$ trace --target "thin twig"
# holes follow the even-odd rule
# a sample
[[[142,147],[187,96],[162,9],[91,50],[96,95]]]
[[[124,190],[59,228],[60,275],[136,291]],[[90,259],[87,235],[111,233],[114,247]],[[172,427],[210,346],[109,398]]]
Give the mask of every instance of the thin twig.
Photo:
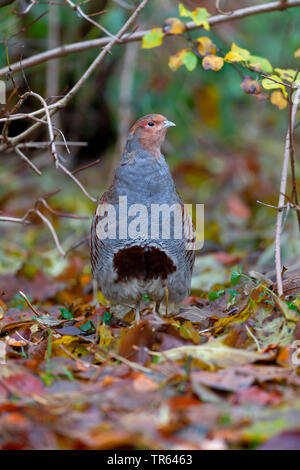
[[[30,167],[33,171],[40,176],[42,175],[41,171],[32,163],[24,153],[20,150],[19,145],[18,145],[14,147],[15,152],[21,157],[21,159],[25,161]]]
[[[99,29],[103,32],[108,36],[112,38],[114,38],[116,37],[112,34],[105,28],[101,25],[97,23],[97,22],[93,20],[87,15],[86,15],[80,7],[80,6],[74,3],[70,0],[66,0],[66,1],[73,10],[80,16]]]
[[[26,295],[21,291],[19,291],[19,293],[25,301],[29,308],[39,317],[42,315],[35,309],[35,308],[31,303]]]
[[[47,121],[49,121],[50,116],[56,113],[60,109],[66,106],[73,97],[81,88],[100,63],[113,47],[130,27],[147,4],[149,0],[143,0],[123,26],[116,35],[115,37],[110,40],[94,60],[78,81],[64,97],[52,105],[44,107],[39,111],[46,111]],[[39,127],[41,123],[36,123],[20,134],[10,139],[10,145],[15,145],[29,135]],[[0,146],[0,152],[6,150],[9,145],[6,143],[1,145]],[[59,162],[57,158],[56,162],[58,167]],[[49,125],[49,131],[53,128]],[[52,135],[49,140],[52,142]],[[73,177],[74,181],[77,180]],[[54,142],[53,140],[54,148],[55,146]]]
[[[78,173],[94,166],[100,162],[101,160],[102,159],[98,159],[88,164],[74,170],[73,170],[72,174],[74,175]]]
[[[278,207],[282,207],[284,205],[287,182],[288,170],[288,165],[290,157],[290,151],[291,141],[290,139],[293,133],[296,113],[300,98],[300,86],[299,84],[296,92],[293,103],[290,103],[291,111],[288,130],[286,137],[285,143],[285,147],[282,171],[281,175],[280,192],[279,196]],[[283,215],[282,211],[277,211],[277,217],[275,239],[275,260],[276,272],[277,288],[278,294],[280,297],[283,293],[282,277],[281,262],[281,254],[280,241],[282,226],[282,221]]]
[[[290,150],[290,160],[292,179],[292,199],[296,206],[299,206],[299,202],[297,188],[297,184],[295,167],[294,144],[294,132],[292,124],[292,106],[293,92],[294,91],[290,90],[289,95],[289,128]],[[299,66],[294,80],[294,84],[297,84],[297,80],[300,72],[300,68]],[[297,217],[299,230],[300,232],[300,212],[297,212]]]
[[[233,11],[230,11],[226,12],[222,10],[220,6],[221,0],[216,0],[216,11],[221,14],[223,15],[227,15],[229,16],[233,14]]]
[[[84,187],[80,181],[64,166],[59,162],[58,161],[56,165],[58,169],[59,168],[73,180],[82,191],[85,195],[87,197],[93,202],[97,202],[97,199],[96,199],[88,193],[88,192]]]

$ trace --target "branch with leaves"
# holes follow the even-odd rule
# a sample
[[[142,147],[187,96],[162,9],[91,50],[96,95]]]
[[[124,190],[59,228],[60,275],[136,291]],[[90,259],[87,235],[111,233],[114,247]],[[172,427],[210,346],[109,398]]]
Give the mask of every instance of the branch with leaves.
[[[22,60],[22,63],[18,62],[11,64],[10,68],[7,66],[0,69],[0,77],[4,76],[11,71],[16,72],[41,64],[53,59],[66,56],[75,53],[81,52],[106,46],[111,39],[106,37],[86,41],[82,41],[75,43],[58,47],[48,51],[37,54]],[[212,26],[226,22],[241,19],[245,17],[275,11],[279,11],[300,6],[300,0],[289,0],[284,4],[280,1],[251,6],[233,11],[231,15],[227,15],[221,14],[207,17],[207,23]],[[146,30],[125,34],[124,33],[119,37],[118,44],[123,44],[129,42],[142,41],[145,36],[154,31],[153,30]],[[200,29],[203,25],[194,20],[184,24],[184,32]],[[169,36],[173,34],[169,31],[165,31],[162,36]],[[155,31],[161,28],[154,28]]]

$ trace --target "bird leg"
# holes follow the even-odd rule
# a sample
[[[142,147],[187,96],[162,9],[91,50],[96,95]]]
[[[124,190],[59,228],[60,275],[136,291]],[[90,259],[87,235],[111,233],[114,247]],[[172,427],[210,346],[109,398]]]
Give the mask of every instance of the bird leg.
[[[168,317],[168,288],[165,289],[166,304],[166,308],[165,313],[166,311],[166,317]]]
[[[140,314],[141,306],[141,302],[140,300],[136,306],[135,313],[135,320],[136,324],[139,324],[140,320]]]
[[[158,301],[156,302],[155,302],[153,311],[153,315],[156,321],[161,324],[163,323],[163,321],[160,316],[159,310],[160,306],[160,302]]]

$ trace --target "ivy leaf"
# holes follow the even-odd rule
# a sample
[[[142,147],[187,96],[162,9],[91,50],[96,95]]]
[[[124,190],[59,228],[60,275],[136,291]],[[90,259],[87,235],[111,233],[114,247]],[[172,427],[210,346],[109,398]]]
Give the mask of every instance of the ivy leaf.
[[[213,54],[211,54],[205,56],[202,61],[202,65],[205,70],[212,70],[216,71],[220,70],[223,66],[224,62],[223,58],[220,57]]]
[[[197,59],[196,55],[192,52],[188,51],[183,54],[182,59],[183,64],[185,65],[188,71],[193,71],[195,68],[197,64]]]
[[[251,55],[249,51],[241,48],[234,43],[233,42],[230,52],[228,52],[225,56],[224,60],[227,62],[234,62],[247,61],[250,59]]]
[[[249,65],[255,70],[257,71],[264,72],[268,74],[272,73],[273,69],[271,64],[268,59],[262,57],[256,56],[251,55],[249,59],[248,60]]]
[[[64,319],[72,319],[74,318],[72,313],[67,310],[66,308],[62,307],[58,309],[61,311],[59,312],[61,312],[63,320]]]
[[[111,322],[112,313],[105,311],[103,317],[103,322],[104,324],[109,325]]]
[[[79,326],[80,330],[84,331],[85,332],[90,330],[93,326],[94,325],[92,325],[90,320],[87,321],[87,322]]]
[[[237,269],[233,269],[232,274],[231,272],[231,277],[230,281],[232,286],[236,285],[240,282],[242,271],[241,273],[241,268],[238,268],[238,271]]]
[[[154,28],[148,33],[143,36],[142,43],[142,48],[147,49],[148,49],[160,46],[162,44],[162,40],[164,36],[164,34],[161,28]]]
[[[280,90],[276,90],[274,91],[273,91],[270,97],[270,102],[274,105],[279,109],[281,110],[286,108],[288,103],[286,98]]]
[[[163,33],[174,34],[182,34],[185,30],[185,25],[182,21],[177,18],[169,18],[165,20],[163,25],[162,28]]]
[[[196,47],[195,48],[197,53],[202,57],[208,54],[215,54],[216,52],[216,46],[211,40],[209,37],[200,37],[196,39],[194,43]]]

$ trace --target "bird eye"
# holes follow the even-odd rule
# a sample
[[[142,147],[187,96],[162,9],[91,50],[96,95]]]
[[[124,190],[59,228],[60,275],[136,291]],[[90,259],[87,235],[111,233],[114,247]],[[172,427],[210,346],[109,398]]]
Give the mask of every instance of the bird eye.
[[[152,127],[153,125],[154,127],[154,123],[155,122],[152,121],[148,122],[148,126]]]

